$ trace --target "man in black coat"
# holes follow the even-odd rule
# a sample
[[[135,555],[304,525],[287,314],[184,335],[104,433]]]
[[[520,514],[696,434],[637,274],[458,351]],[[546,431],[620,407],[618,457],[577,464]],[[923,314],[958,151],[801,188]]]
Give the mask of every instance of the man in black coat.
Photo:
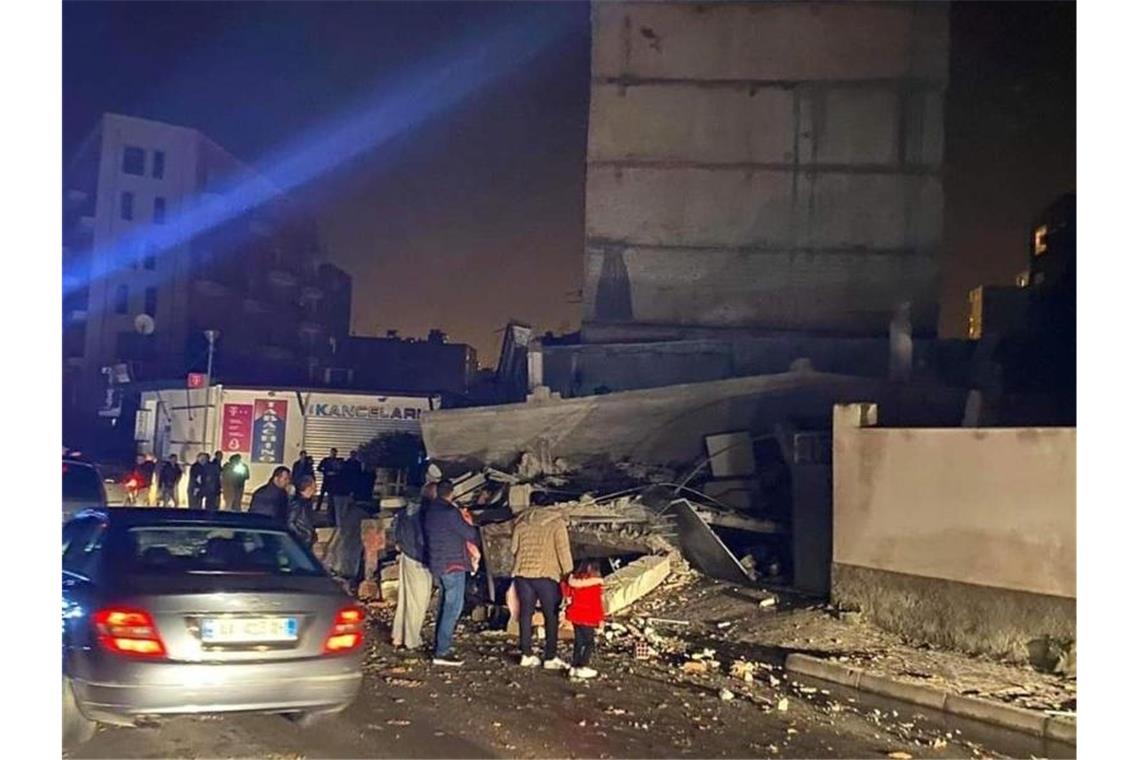
[[[315,478],[315,470],[313,460],[307,453],[307,451],[302,450],[299,455],[298,459],[294,462],[291,473],[293,481],[295,484],[300,482],[302,478],[307,477]]]
[[[189,508],[194,509],[204,509],[207,492],[207,471],[209,467],[209,455],[203,452],[197,456],[196,461],[190,468],[188,488]]]
[[[252,493],[249,512],[267,515],[283,523],[287,522],[288,515],[289,497],[287,490],[291,477],[289,468],[280,465],[273,472],[271,479]]]
[[[317,469],[322,473],[321,487],[316,506],[317,511],[321,509],[326,494],[336,493],[333,489],[343,464],[343,460],[338,457],[338,452],[337,448],[332,448],[328,456],[322,459]],[[329,513],[332,517],[335,511],[330,499]],[[335,518],[331,524],[335,525]]]
[[[222,474],[223,464],[221,451],[216,451],[213,459],[206,464],[202,480],[202,486],[204,494],[205,507],[207,510],[218,511],[220,504],[220,499],[222,488]]]
[[[177,491],[178,484],[182,476],[182,469],[179,464],[177,455],[171,454],[167,461],[163,463],[159,471],[159,477],[160,505],[164,507],[178,507]]]

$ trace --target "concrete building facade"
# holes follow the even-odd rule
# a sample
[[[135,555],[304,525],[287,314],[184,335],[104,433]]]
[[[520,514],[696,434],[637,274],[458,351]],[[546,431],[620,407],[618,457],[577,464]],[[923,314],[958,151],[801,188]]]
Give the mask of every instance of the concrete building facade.
[[[126,364],[134,381],[184,380],[188,371],[204,371],[207,345],[203,330],[220,330],[214,373],[232,382],[312,382],[329,348],[328,337],[348,335],[352,279],[337,267],[322,261],[315,223],[285,196],[271,188],[264,195],[270,200],[241,207],[240,200],[226,193],[238,184],[268,188],[268,183],[203,134],[189,128],[107,113],[66,172],[64,207],[64,416],[92,417],[103,402],[108,384],[103,367]],[[210,223],[187,221],[200,217]]]
[[[916,334],[932,333],[936,324],[942,213],[943,96],[948,68],[948,14],[943,3],[606,3],[594,4],[591,96],[588,153],[583,341],[610,342],[708,337],[709,330],[761,334],[804,332],[838,335],[884,335],[894,311],[907,302]]]

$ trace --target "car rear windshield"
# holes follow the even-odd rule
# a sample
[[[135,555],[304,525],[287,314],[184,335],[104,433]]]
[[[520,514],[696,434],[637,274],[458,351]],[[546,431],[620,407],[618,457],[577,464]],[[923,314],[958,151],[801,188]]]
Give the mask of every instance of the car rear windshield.
[[[127,574],[226,574],[231,573],[244,574],[303,576],[320,576],[324,571],[287,533],[269,530],[204,525],[200,526],[174,526],[134,527],[127,530],[123,549],[114,553],[116,561]]]
[[[63,500],[85,503],[95,506],[101,505],[102,499],[101,484],[99,474],[95,468],[85,465],[63,462],[62,489]]]

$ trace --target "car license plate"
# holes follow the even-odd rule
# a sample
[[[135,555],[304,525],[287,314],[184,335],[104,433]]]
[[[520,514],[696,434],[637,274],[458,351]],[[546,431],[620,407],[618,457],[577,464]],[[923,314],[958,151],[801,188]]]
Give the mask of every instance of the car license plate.
[[[204,643],[258,643],[296,641],[298,634],[298,619],[294,617],[237,617],[233,618],[208,618],[201,621],[201,638]]]

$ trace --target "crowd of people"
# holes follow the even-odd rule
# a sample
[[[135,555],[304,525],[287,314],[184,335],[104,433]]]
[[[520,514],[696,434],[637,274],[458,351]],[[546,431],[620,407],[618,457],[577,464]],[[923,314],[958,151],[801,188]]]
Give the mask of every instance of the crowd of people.
[[[558,511],[533,506],[514,518],[510,548],[514,560],[508,602],[519,629],[519,665],[568,672],[572,678],[592,678],[598,674],[590,665],[597,629],[604,623],[603,580],[597,563],[587,560],[574,565],[566,521]],[[391,633],[393,646],[417,652],[424,647],[422,633],[434,588],[439,588],[439,604],[431,650],[432,663],[441,666],[463,666],[454,649],[455,632],[464,607],[468,578],[480,569],[479,534],[470,510],[456,503],[454,483],[446,480],[424,484],[418,501],[399,511],[391,528],[397,551],[398,579],[397,604]],[[366,472],[356,450],[343,460],[335,448],[317,464],[304,450],[290,468],[277,466],[268,481],[251,493],[248,510],[280,521],[304,545],[311,548],[316,540],[314,513],[326,507],[329,524],[337,528],[325,554],[325,564],[333,574],[347,581],[359,580],[362,556],[361,523],[369,514],[358,505],[371,501],[375,473]],[[138,484],[155,485],[160,506],[178,506],[178,489],[185,474],[190,508],[240,510],[249,472],[238,453],[223,464],[223,452],[217,451],[212,459],[203,451],[186,473],[174,454],[160,464],[151,457],[140,456],[130,479]],[[564,604],[566,620],[574,627],[574,640],[570,664],[558,655],[558,632]],[[540,657],[534,650],[534,616],[541,611],[544,641]],[[475,506],[488,502],[490,492],[480,492]]]
[[[597,630],[604,622],[603,580],[597,563],[586,559],[574,567],[566,521],[558,511],[532,507],[515,518],[512,531],[513,581],[507,597],[519,629],[519,665],[568,672],[572,678],[592,678],[598,674],[590,665]],[[410,504],[397,515],[392,530],[398,554],[397,606],[392,626],[392,646],[415,651],[423,647],[422,632],[434,584],[439,590],[440,600],[431,650],[433,664],[455,667],[464,665],[453,649],[456,628],[463,609],[468,575],[477,571],[479,561],[478,534],[470,511],[456,503],[454,485],[447,480],[424,485],[419,503]],[[574,628],[573,654],[569,665],[558,656],[558,632],[563,602],[567,602],[565,616]],[[537,608],[542,611],[544,640],[542,658],[533,653],[533,619]]]
[[[285,524],[302,543],[311,547],[316,541],[315,512],[320,510],[325,494],[329,496],[328,523],[339,527],[329,552],[329,563],[334,574],[350,579],[357,577],[360,565],[360,523],[368,514],[357,505],[371,500],[376,474],[365,469],[356,451],[352,451],[347,459],[340,459],[334,447],[317,468],[312,457],[303,449],[292,467],[277,466],[268,481],[253,491],[249,499],[248,511],[269,516]],[[185,485],[186,505],[192,509],[241,511],[250,470],[240,454],[232,454],[226,462],[222,451],[215,451],[213,458],[203,451],[187,469],[173,453],[160,463],[151,455],[138,455],[134,467],[127,476],[128,504],[179,508],[181,488]],[[317,472],[322,476],[320,493],[317,497]]]

